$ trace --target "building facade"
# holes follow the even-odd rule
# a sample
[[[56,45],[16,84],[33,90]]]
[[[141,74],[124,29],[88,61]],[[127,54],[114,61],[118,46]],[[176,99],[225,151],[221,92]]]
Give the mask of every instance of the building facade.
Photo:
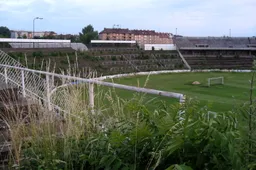
[[[99,33],[99,39],[102,40],[110,40],[129,41],[133,41],[135,40],[140,46],[144,46],[144,44],[173,44],[172,35],[171,33],[162,33],[156,32],[153,30],[133,30],[117,28],[105,28],[104,30]]]
[[[11,37],[9,38],[17,38],[32,39],[33,35],[33,32],[32,31],[16,30],[11,30]],[[54,36],[58,35],[55,32],[51,31],[39,31],[41,32],[35,31],[34,33],[34,37],[41,37],[39,38],[45,37],[50,35]]]

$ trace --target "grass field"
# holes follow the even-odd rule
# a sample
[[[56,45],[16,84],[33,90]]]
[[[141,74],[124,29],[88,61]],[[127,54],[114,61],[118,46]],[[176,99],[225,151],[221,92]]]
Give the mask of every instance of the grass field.
[[[185,94],[189,97],[197,100],[200,102],[199,106],[204,106],[206,105],[210,107],[210,110],[217,111],[228,111],[238,107],[249,100],[250,81],[253,73],[229,73],[213,72],[211,73],[177,73],[156,75],[146,76],[129,77],[110,80],[113,82],[128,85],[143,87],[155,89],[173,92],[177,92]],[[219,77],[224,76],[225,84],[223,85],[215,85],[207,88],[207,79],[213,77]],[[122,90],[115,90],[118,95],[122,98],[127,99],[133,96],[134,94],[133,92]],[[177,100],[164,97],[159,97],[152,95],[147,95],[147,98],[155,97],[164,101],[169,104],[179,101]],[[198,81],[202,84],[198,85],[191,85],[193,81]]]

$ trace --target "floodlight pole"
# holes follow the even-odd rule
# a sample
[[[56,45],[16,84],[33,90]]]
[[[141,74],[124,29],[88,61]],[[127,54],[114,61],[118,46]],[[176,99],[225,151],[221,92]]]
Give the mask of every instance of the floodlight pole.
[[[36,19],[41,20],[44,18],[36,17],[33,19],[33,28],[32,39],[34,39],[35,27],[35,20],[38,20]],[[34,42],[33,44],[33,49],[34,47]]]

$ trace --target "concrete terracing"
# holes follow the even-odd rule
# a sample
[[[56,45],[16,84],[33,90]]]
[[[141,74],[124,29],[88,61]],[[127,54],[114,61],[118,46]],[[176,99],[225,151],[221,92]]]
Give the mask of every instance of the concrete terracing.
[[[251,44],[255,44],[256,40],[255,37],[175,37],[174,39],[175,45],[176,43],[179,48],[182,48],[206,46],[210,48],[246,48]]]
[[[192,69],[252,69],[253,57],[256,51],[255,37],[196,37],[175,37],[175,42],[178,48],[185,59]]]

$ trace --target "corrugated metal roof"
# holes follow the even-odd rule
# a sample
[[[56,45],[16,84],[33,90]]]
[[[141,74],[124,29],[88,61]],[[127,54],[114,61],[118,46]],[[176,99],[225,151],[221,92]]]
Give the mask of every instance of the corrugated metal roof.
[[[0,42],[15,43],[71,43],[71,40],[64,40],[48,39],[22,39],[6,38],[0,38]]]

